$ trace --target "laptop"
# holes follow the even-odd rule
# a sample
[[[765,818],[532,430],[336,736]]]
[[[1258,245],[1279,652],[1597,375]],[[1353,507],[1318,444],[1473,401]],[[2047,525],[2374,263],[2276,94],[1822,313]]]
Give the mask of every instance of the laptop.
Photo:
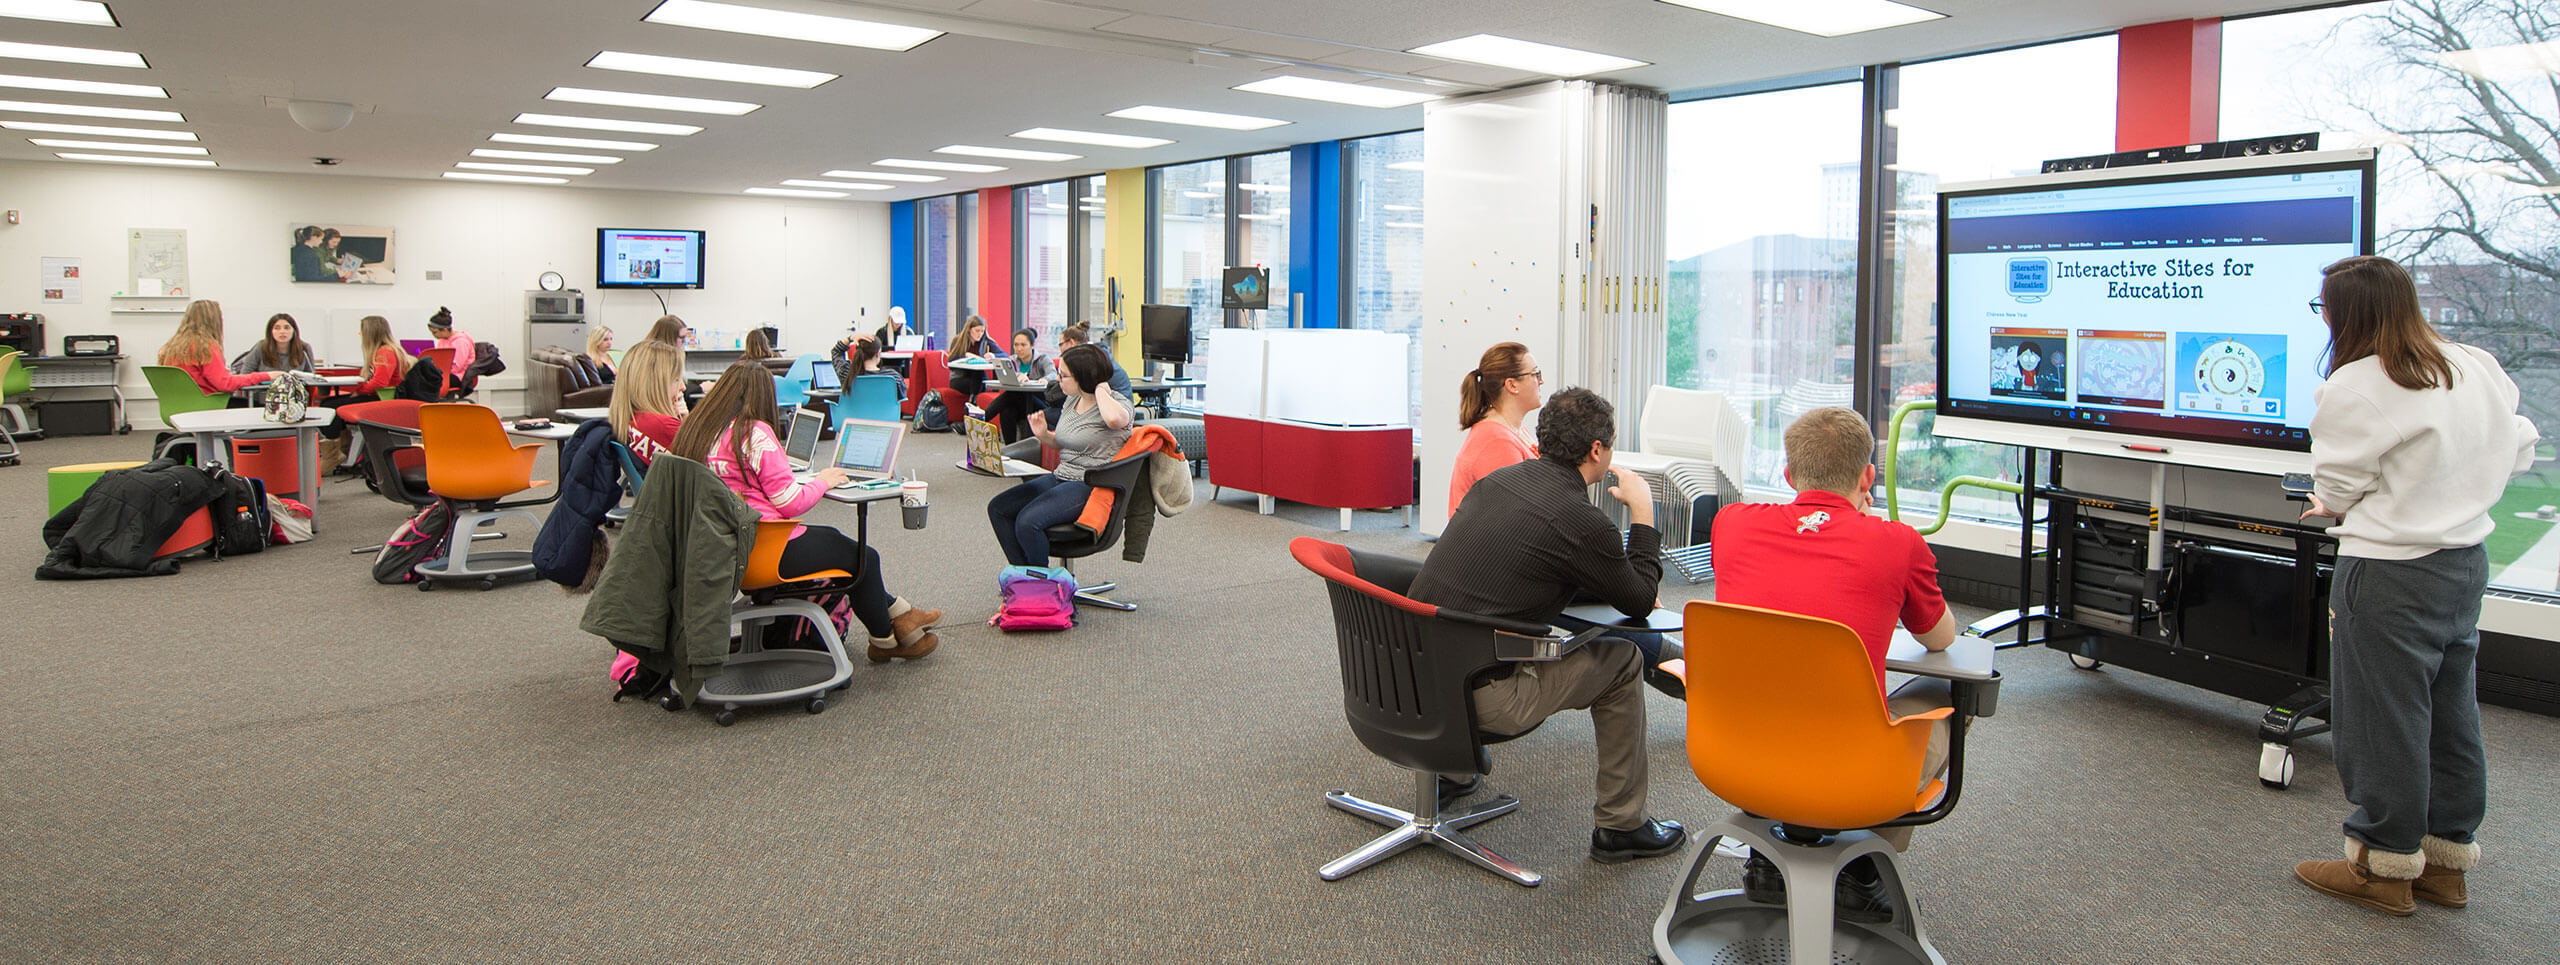
[[[1045,387],[1046,379],[1027,379],[1022,376],[1022,365],[1016,360],[1000,360],[996,365],[1000,385],[1016,387]]]
[[[437,343],[431,339],[400,339],[399,343],[403,351],[414,357],[422,354],[436,347]]]
[[[809,468],[825,428],[826,412],[811,408],[801,408],[792,413],[784,443],[784,450],[794,470],[805,470]]]
[[[993,422],[971,416],[967,419],[969,442],[961,467],[979,473],[1008,478],[1039,476],[1048,472],[1036,464],[1006,457],[999,429]]]
[[[838,425],[837,444],[832,464],[852,477],[836,489],[856,488],[866,484],[895,483],[893,475],[906,426],[903,422],[847,418]]]
[[[838,391],[842,388],[836,367],[832,362],[822,360],[811,367],[811,374],[808,389],[812,391]]]
[[[890,350],[902,352],[914,352],[924,350],[926,342],[926,336],[921,333],[910,333],[896,336]]]

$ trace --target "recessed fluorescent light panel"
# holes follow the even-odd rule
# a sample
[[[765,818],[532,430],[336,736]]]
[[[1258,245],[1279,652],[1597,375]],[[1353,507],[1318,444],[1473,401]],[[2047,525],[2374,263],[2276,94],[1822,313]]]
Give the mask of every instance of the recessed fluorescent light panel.
[[[745,193],[759,195],[805,198],[821,198],[838,199],[848,197],[846,193],[839,191],[811,190],[759,187],[745,189]]]
[[[1408,49],[1410,53],[1563,77],[1577,77],[1599,72],[1645,66],[1646,62],[1571,48],[1487,34],[1478,35]]]
[[[604,50],[585,64],[591,68],[803,89],[814,88],[835,79],[840,75],[824,72]]]
[[[450,179],[506,183],[531,184],[564,184],[568,182],[564,178],[475,172],[467,171],[444,171],[442,177]]]
[[[194,158],[162,157],[139,157],[89,153],[56,153],[57,157],[70,160],[125,163],[174,166],[215,167],[216,163],[210,160]]]
[[[834,190],[864,190],[869,191],[890,190],[892,186],[887,184],[842,182],[807,179],[786,179],[780,182],[785,186]]]
[[[514,124],[674,136],[686,136],[700,132],[703,128],[698,126],[663,122],[631,121],[579,116],[532,113],[520,113],[514,120]]]
[[[456,162],[455,168],[470,170],[500,171],[535,174],[568,175],[588,175],[594,173],[593,168],[561,166],[506,163],[472,162]]]
[[[0,73],[0,87],[101,95],[166,99],[168,93],[159,86],[50,78]]]
[[[1405,161],[1403,162],[1393,162],[1386,165],[1387,169],[1400,171],[1419,172],[1426,170],[1424,162],[1418,161]]]
[[[846,18],[834,17],[699,0],[668,0],[643,18],[646,22],[903,52],[941,35],[943,31]]]
[[[645,142],[524,134],[502,132],[491,135],[491,142],[521,144],[541,146],[566,147],[643,152],[654,150],[660,145]]]
[[[736,116],[758,110],[762,105],[745,102],[569,87],[557,87],[544,96],[547,100],[621,107]]]
[[[66,134],[191,142],[198,141],[197,136],[190,132],[31,121],[0,121],[0,129]]]
[[[207,150],[201,147],[182,145],[154,144],[43,138],[30,138],[29,142],[35,146],[61,149],[118,151],[122,152],[201,156],[209,154]]]
[[[1297,76],[1277,76],[1233,87],[1234,90],[1374,108],[1400,108],[1439,98],[1435,95]]]
[[[603,155],[590,155],[567,153],[527,151],[482,148],[473,150],[470,156],[511,160],[560,162],[587,164],[612,164],[621,162],[621,158]]]
[[[1832,37],[1944,18],[1943,14],[1888,0],[1662,0],[1674,4],[1734,18],[1742,19],[1819,36]]]
[[[143,109],[102,107],[7,100],[0,100],[0,112],[29,113],[96,117],[123,120],[184,123],[185,119],[179,112]]]
[[[1016,132],[1009,136],[1016,138],[1082,144],[1109,147],[1140,149],[1167,145],[1175,143],[1168,139],[1141,136],[1041,127]]]
[[[1261,117],[1148,105],[1142,105],[1111,112],[1107,116],[1118,118],[1240,131],[1258,130],[1289,124],[1289,121]]]
[[[148,64],[141,55],[136,52],[16,42],[0,41],[0,58],[43,61],[98,66],[134,68],[147,68]]]
[[[0,0],[0,17],[4,17],[110,27],[119,26],[106,5],[94,0]]]
[[[1239,220],[1258,221],[1263,221],[1274,220],[1276,216],[1268,214],[1248,213],[1236,215]]]
[[[844,170],[832,170],[823,173],[822,177],[835,178],[843,178],[912,183],[929,183],[947,180],[944,176],[902,173]]]
[[[936,149],[935,153],[1032,161],[1060,162],[1081,159],[1081,155],[1053,152],[965,145],[951,145]]]
[[[1240,190],[1251,192],[1284,193],[1289,189],[1285,186],[1260,183],[1244,182],[1237,185]]]
[[[1007,170],[1004,166],[968,163],[902,159],[883,159],[875,162],[879,166],[945,171],[964,173],[992,173]]]

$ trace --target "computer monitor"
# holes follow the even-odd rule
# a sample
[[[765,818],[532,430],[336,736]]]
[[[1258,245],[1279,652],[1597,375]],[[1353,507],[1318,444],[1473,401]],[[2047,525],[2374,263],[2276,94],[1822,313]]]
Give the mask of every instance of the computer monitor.
[[[1267,309],[1269,305],[1270,271],[1264,267],[1229,267],[1224,270],[1221,303],[1221,308],[1253,310]]]
[[[1141,346],[1143,359],[1180,363],[1191,361],[1191,308],[1187,306],[1148,304],[1141,308]]]
[[[894,472],[905,428],[903,422],[847,418],[838,426],[836,451],[833,464],[858,480],[886,478]]]
[[[826,423],[826,412],[812,408],[800,408],[792,413],[784,445],[786,457],[805,466],[812,461]]]

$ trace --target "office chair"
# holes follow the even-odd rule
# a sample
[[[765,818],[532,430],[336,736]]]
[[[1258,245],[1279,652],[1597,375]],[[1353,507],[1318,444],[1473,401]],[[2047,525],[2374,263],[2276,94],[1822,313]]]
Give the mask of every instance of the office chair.
[[[1471,691],[1482,678],[1506,659],[1533,659],[1564,651],[1606,631],[1598,627],[1570,641],[1545,625],[1474,614],[1417,602],[1402,595],[1420,569],[1418,561],[1369,553],[1304,536],[1291,542],[1292,556],[1328,583],[1342,675],[1345,715],[1354,734],[1372,752],[1414,773],[1416,804],[1411,812],[1358,798],[1341,789],[1326,792],[1327,804],[1394,829],[1319,869],[1322,880],[1336,881],[1426,840],[1520,885],[1536,887],[1543,879],[1458,832],[1514,810],[1519,802],[1508,793],[1445,814],[1439,807],[1439,776],[1482,775],[1492,770],[1488,746],[1527,734],[1489,735],[1477,729]]]
[[[846,686],[853,668],[832,616],[809,597],[847,589],[855,575],[839,568],[786,576],[779,569],[784,547],[800,520],[761,520],[758,524],[747,567],[738,586],[745,598],[733,604],[729,623],[740,640],[720,671],[703,682],[694,703],[717,705],[714,721],[724,727],[734,724],[739,707],[805,700],[804,710],[813,716],[826,710],[825,693]],[[823,652],[800,649],[764,650],[763,635],[774,621],[785,618],[807,620],[826,646]]]
[[[7,400],[22,399],[32,392],[32,375],[25,362],[25,354],[14,349],[0,354],[0,413],[7,416],[12,425],[0,426],[0,438],[9,440],[11,459],[16,457],[15,437],[21,435],[40,440],[44,435],[31,419],[24,404]]]
[[[417,408],[430,492],[455,504],[454,534],[474,534],[472,539],[454,538],[445,557],[420,563],[414,570],[424,591],[440,580],[478,580],[483,590],[494,588],[499,578],[533,573],[532,553],[528,550],[498,551],[479,554],[476,563],[470,545],[478,540],[477,528],[500,518],[515,517],[539,521],[527,507],[556,501],[559,491],[548,482],[532,479],[535,461],[543,447],[540,443],[511,444],[493,410],[467,403],[429,403]],[[505,503],[503,499],[533,489],[547,490],[538,498]]]
[[[1074,574],[1074,560],[1100,553],[1118,544],[1123,532],[1127,495],[1134,486],[1140,485],[1153,451],[1142,451],[1087,470],[1084,481],[1096,491],[1108,490],[1114,497],[1101,532],[1088,530],[1073,520],[1050,527],[1045,532],[1050,542],[1049,555],[1070,573]],[[1075,598],[1077,602],[1126,612],[1137,610],[1137,604],[1113,599],[1105,595],[1118,588],[1115,580],[1087,585],[1079,579]]]
[[[468,393],[463,374],[455,370],[454,361],[456,349],[449,347],[438,347],[419,353],[414,357],[421,361],[433,361],[436,371],[444,376],[444,386],[439,398],[449,398]]]
[[[897,377],[884,373],[860,375],[847,383],[836,416],[882,421],[896,421],[902,416]]]
[[[817,355],[812,354],[801,356],[790,362],[787,369],[775,382],[776,400],[778,406],[787,410],[805,405],[808,399],[807,395],[812,379],[812,367],[823,359]]]
[[[1664,664],[1689,686],[1687,746],[1694,773],[1708,791],[1742,811],[1700,832],[1705,844],[1654,925],[1655,954],[1666,964],[1721,962],[1785,945],[1794,965],[1828,965],[1832,962],[1945,964],[1922,929],[1892,848],[1870,829],[1932,823],[1949,815],[1962,789],[1965,719],[1990,713],[1997,682],[1955,684],[1954,706],[1896,719],[1888,714],[1868,653],[1855,631],[1834,621],[1739,605],[1694,601],[1685,610],[1686,659]],[[1782,871],[1788,900],[1783,907],[1751,901],[1736,889],[1699,894],[1699,882],[1721,838],[1747,845]],[[1892,905],[1891,918],[1879,924],[1834,922],[1834,883],[1844,869],[1859,858],[1871,859]],[[1921,785],[1932,720],[1948,720],[1949,756],[1946,777]]]

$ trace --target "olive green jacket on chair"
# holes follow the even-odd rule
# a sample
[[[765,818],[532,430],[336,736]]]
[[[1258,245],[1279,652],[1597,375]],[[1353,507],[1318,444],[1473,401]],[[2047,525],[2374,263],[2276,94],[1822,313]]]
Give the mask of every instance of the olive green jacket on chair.
[[[580,627],[635,655],[644,667],[668,674],[678,692],[690,703],[703,681],[719,672],[729,653],[731,605],[747,567],[759,516],[702,463],[662,454],[654,460],[585,610]]]

